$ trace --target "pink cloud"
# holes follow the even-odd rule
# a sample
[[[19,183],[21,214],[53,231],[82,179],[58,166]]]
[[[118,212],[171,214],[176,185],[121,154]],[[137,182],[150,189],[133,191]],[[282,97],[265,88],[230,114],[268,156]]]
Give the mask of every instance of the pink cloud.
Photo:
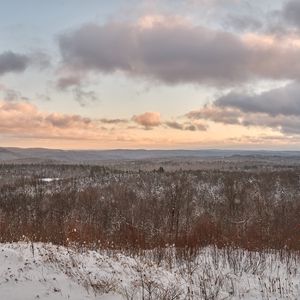
[[[102,127],[99,121],[77,115],[73,115],[57,113],[48,113],[40,111],[36,106],[27,102],[11,103],[13,102],[0,102],[0,134],[4,134],[12,136],[25,137],[54,138],[62,138],[60,137],[79,139],[77,138],[86,139],[93,139],[104,131],[103,125]]]
[[[147,128],[150,128],[155,127],[161,125],[161,120],[160,113],[158,112],[145,112],[145,113],[138,115],[134,115],[132,118],[132,120],[138,124],[143,126]]]

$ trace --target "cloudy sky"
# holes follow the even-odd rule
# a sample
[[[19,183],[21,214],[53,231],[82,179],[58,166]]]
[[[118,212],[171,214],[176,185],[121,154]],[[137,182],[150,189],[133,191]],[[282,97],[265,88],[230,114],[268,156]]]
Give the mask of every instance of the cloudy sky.
[[[262,149],[298,149],[300,144],[300,0],[113,0],[109,1],[89,0],[27,0],[0,0],[0,146],[41,147],[75,149],[139,148],[186,149],[219,148]]]

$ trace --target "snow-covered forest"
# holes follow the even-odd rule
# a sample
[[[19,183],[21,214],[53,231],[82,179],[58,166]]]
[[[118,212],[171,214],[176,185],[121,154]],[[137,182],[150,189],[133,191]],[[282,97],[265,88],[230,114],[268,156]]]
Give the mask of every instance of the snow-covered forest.
[[[161,167],[151,170],[118,170],[108,167],[81,165],[0,165],[1,182],[0,191],[0,240],[1,244],[0,293],[4,297],[14,289],[15,299],[174,299],[298,299],[300,295],[299,279],[300,217],[299,189],[300,173],[299,168],[271,168],[222,170],[176,170],[168,171]]]
[[[0,242],[18,241],[24,236],[32,241],[41,242],[50,242],[61,245],[67,245],[71,243],[117,249],[146,249],[173,244],[177,247],[188,247],[192,249],[213,244],[222,247],[229,245],[242,247],[249,250],[270,249],[281,249],[300,250],[299,228],[300,205],[299,201],[300,193],[299,187],[300,173],[298,169],[289,169],[249,171],[224,171],[212,170],[184,171],[180,170],[168,172],[161,168],[150,171],[120,171],[105,167],[89,166],[47,166],[43,165],[19,166],[3,165],[1,169],[0,204]]]

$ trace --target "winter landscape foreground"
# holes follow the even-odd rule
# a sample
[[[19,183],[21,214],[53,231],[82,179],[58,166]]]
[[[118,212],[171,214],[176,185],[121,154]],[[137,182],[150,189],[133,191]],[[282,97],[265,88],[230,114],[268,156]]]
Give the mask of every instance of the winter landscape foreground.
[[[174,248],[165,249],[163,255],[164,259],[160,260],[158,250],[147,251],[134,256],[112,251],[93,251],[81,249],[74,249],[50,244],[18,242],[20,243],[0,244],[0,299],[20,300],[43,299],[79,299],[99,299],[104,300],[139,299],[262,299],[300,299],[300,262],[299,255],[286,251],[251,252],[246,250],[220,249],[213,247],[205,247],[191,260],[178,259]]]
[[[178,158],[174,159],[122,161],[117,164],[111,162],[104,165],[52,163],[48,162],[27,163],[5,162],[0,165],[0,300],[64,299],[135,300],[170,300],[283,299],[300,300],[300,188],[300,170],[298,157],[283,156],[278,163],[278,157],[258,156],[224,157],[193,159]]]

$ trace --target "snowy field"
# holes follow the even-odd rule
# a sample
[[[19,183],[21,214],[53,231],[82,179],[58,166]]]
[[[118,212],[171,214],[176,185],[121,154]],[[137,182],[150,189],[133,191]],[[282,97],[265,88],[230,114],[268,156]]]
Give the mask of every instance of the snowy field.
[[[0,299],[15,300],[49,299],[53,300],[60,299],[99,299],[103,300],[136,299],[242,299],[300,299],[300,263],[299,256],[285,253],[258,253],[239,250],[218,250],[210,247],[204,248],[193,261],[185,262],[175,259],[172,249],[166,251],[162,260],[157,252],[150,252],[135,258],[113,252],[77,251],[62,247],[58,247],[48,244],[13,243],[15,244],[0,244]]]

